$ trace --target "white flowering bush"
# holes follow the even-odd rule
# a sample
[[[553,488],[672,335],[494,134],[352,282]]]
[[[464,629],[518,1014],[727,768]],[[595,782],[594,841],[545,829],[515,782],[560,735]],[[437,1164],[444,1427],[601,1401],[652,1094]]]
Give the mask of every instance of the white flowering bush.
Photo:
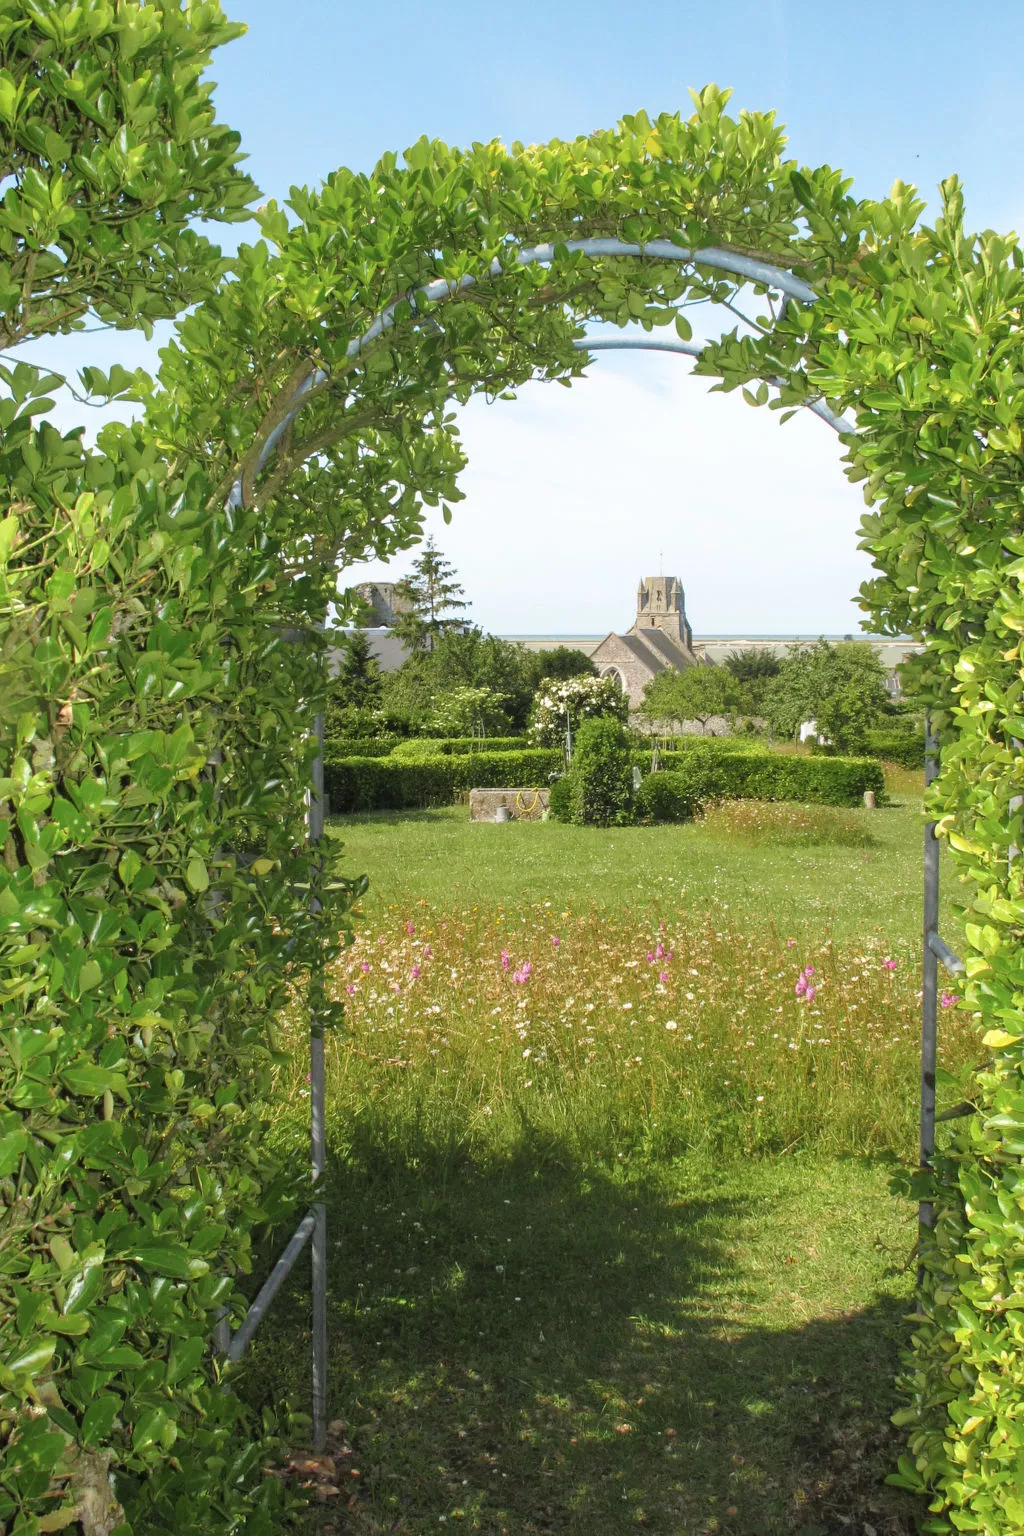
[[[509,720],[505,708],[505,697],[489,687],[465,686],[449,690],[436,699],[429,720],[430,729],[446,736],[459,737],[471,735],[482,729],[488,735],[509,730]]]
[[[567,722],[575,732],[582,720],[602,716],[610,716],[625,722],[628,715],[629,701],[614,677],[579,676],[560,680],[547,680],[535,696],[528,729],[531,740],[539,745],[552,746],[560,744],[564,739]]]

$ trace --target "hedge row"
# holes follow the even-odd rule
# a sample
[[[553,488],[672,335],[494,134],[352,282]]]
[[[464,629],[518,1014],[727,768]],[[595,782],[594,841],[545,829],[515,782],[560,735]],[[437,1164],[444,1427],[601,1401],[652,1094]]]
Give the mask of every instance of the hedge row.
[[[640,790],[641,809],[655,820],[680,820],[692,815],[696,805],[718,798],[779,800],[846,806],[861,804],[865,790],[874,791],[880,803],[884,797],[884,780],[880,764],[874,759],[838,758],[816,758],[730,753],[716,759],[690,756],[677,767],[647,776]]]
[[[329,735],[325,741],[325,760],[338,761],[354,756],[375,758],[389,756],[399,742],[404,739],[394,735],[372,738],[343,737],[332,739]]]
[[[451,737],[447,738],[411,737],[400,739],[393,748],[392,756],[404,760],[418,760],[439,755],[446,756],[503,752],[517,752],[534,749],[526,738],[520,736],[487,738],[471,737]],[[378,756],[378,753],[366,753],[366,756]]]
[[[869,731],[867,735],[868,745],[867,749],[872,756],[892,762],[909,769],[923,769],[925,758],[925,745],[923,733]]]
[[[325,789],[332,814],[377,810],[420,808],[454,803],[460,793],[474,787],[544,787],[562,765],[562,753],[556,749],[524,749],[517,752],[473,753],[434,756],[416,761],[387,758],[354,757],[325,765]]]

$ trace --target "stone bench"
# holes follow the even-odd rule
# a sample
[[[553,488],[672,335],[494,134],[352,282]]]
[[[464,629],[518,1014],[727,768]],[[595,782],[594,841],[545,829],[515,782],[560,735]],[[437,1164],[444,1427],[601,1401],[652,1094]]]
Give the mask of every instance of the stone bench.
[[[549,807],[549,790],[528,788],[472,788],[469,795],[470,821],[496,822],[499,808],[505,808],[510,820],[529,821],[541,821]]]

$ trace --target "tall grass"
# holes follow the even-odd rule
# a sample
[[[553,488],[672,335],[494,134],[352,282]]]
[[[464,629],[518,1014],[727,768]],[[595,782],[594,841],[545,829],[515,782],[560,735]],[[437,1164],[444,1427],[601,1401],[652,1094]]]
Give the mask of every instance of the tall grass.
[[[336,1135],[373,1132],[389,1141],[415,1128],[416,1139],[500,1155],[530,1128],[571,1146],[583,1157],[608,1161],[641,1153],[660,1159],[702,1150],[720,1155],[781,1153],[798,1147],[828,1155],[911,1154],[915,1140],[920,996],[917,955],[903,942],[838,945],[825,933],[809,948],[764,923],[756,932],[732,922],[727,902],[702,915],[647,926],[645,919],[596,911],[574,915],[540,903],[521,910],[395,910],[364,928],[332,976],[332,989],[346,1004],[348,1025],[328,1042],[328,1087]],[[952,1070],[972,1059],[976,1042],[970,1020],[946,993],[943,1057]],[[293,1058],[275,1097],[294,1103],[306,1093],[304,1031],[299,1013],[286,1024]]]

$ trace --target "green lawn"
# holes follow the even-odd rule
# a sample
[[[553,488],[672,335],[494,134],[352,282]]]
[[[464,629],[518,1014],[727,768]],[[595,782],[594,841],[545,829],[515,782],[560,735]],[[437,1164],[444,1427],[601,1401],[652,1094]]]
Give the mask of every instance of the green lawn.
[[[912,1305],[914,1213],[887,1191],[894,1163],[914,1152],[921,820],[909,802],[876,813],[729,809],[693,826],[596,832],[553,825],[469,826],[464,809],[334,822],[356,866],[372,874],[359,937],[332,982],[349,1007],[347,1029],[329,1043],[329,1174],[332,1461],[320,1477],[333,1489],[310,1524],[325,1533],[468,1531],[606,1536],[641,1528],[667,1536],[816,1536],[840,1532],[911,1533],[919,1506],[883,1482],[897,1455],[895,1375]],[[308,1404],[308,1271],[297,1274],[259,1335],[243,1390],[255,1404]],[[301,1156],[306,1070],[301,1012],[284,1026],[294,1063],[279,1076],[275,1134]],[[942,1018],[948,1058],[971,1059],[971,1023],[954,1008]],[[809,1008],[792,980],[812,957],[819,996]]]
[[[597,906],[697,910],[725,902],[755,923],[771,917],[782,931],[819,934],[826,926],[837,935],[859,939],[874,931],[919,942],[923,869],[923,821],[912,775],[900,773],[889,808],[835,813],[862,832],[868,846],[793,846],[736,835],[704,823],[601,831],[551,823],[470,824],[465,806],[428,811],[356,815],[333,819],[329,830],[343,841],[349,871],[370,874],[371,888],[365,906],[368,912],[425,901],[432,907],[513,907],[549,899],[556,908]],[[949,881],[944,894],[944,932],[952,930]]]

